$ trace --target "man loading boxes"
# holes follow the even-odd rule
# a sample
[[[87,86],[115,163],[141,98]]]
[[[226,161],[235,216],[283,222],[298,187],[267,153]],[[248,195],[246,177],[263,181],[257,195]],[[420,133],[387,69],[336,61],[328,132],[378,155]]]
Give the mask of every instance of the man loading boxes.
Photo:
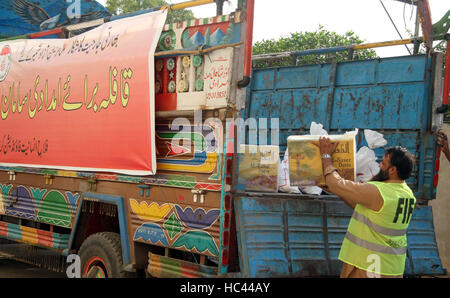
[[[412,191],[404,181],[410,177],[414,162],[412,155],[405,149],[399,146],[386,149],[382,162],[379,164],[380,172],[367,183],[357,183],[342,178],[337,171],[332,162],[332,156],[336,148],[337,143],[333,144],[328,137],[322,137],[318,140],[322,160],[323,172],[327,189],[338,196],[354,209],[339,255],[339,259],[344,262],[340,277],[402,277],[405,266],[407,244],[406,239],[406,233],[412,214],[416,200]]]

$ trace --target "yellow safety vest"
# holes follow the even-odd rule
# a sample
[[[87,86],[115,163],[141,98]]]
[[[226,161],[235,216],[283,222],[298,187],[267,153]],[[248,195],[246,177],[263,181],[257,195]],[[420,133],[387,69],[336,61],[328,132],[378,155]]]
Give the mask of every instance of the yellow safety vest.
[[[366,271],[376,274],[389,275],[402,275],[404,271],[407,247],[406,232],[411,219],[416,200],[412,190],[404,183],[367,182],[377,187],[384,201],[382,208],[378,211],[374,211],[359,204],[356,205],[340,250],[339,259],[344,262]]]

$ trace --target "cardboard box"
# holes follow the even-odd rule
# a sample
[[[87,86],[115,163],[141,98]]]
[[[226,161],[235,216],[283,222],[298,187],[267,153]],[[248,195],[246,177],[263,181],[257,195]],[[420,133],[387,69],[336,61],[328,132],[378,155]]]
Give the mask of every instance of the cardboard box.
[[[290,184],[293,186],[318,186],[325,185],[325,179],[323,175],[322,161],[319,146],[318,148],[320,136],[312,135],[307,135],[303,136],[289,136],[287,140],[289,157],[289,166]],[[336,149],[332,156],[333,165],[337,168],[340,175],[345,179],[355,181],[356,176],[355,165],[355,160],[356,146],[354,133],[347,135],[328,135],[332,142],[338,142]]]
[[[239,160],[239,183],[244,185],[246,191],[278,192],[278,177],[279,155],[279,147],[270,145],[240,145]]]

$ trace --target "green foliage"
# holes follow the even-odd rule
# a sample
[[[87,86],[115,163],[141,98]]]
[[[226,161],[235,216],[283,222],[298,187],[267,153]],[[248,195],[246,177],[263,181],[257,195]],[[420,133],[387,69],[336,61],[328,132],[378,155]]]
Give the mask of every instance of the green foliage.
[[[122,14],[139,11],[155,7],[158,7],[168,5],[167,1],[161,0],[106,0],[106,8],[114,15]],[[175,23],[184,21],[194,19],[195,17],[191,10],[182,9],[184,10],[169,11],[166,23]]]
[[[342,35],[335,32],[327,30],[320,24],[318,30],[311,32],[298,32],[292,33],[287,37],[282,37],[277,40],[272,39],[256,42],[253,48],[253,55],[274,53],[290,51],[299,51],[303,50],[343,46],[354,44],[359,44],[363,42],[353,31],[349,31]],[[348,51],[335,53],[300,56],[297,59],[297,64],[306,64],[327,63],[332,56],[336,56],[336,62],[348,60]],[[254,68],[261,68],[279,66],[286,66],[294,64],[293,57],[288,57],[275,60],[273,59],[265,61],[254,61]],[[355,51],[353,58],[354,60],[377,58],[376,54],[373,49]]]

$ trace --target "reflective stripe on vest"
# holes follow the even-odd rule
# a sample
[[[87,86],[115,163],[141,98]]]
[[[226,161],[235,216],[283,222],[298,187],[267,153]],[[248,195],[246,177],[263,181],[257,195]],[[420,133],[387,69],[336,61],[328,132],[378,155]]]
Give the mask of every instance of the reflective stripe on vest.
[[[392,229],[384,227],[381,226],[373,222],[365,216],[361,214],[356,211],[354,211],[352,217],[356,220],[363,223],[371,228],[375,231],[381,234],[383,234],[389,236],[402,236],[406,234],[407,230],[405,229]]]
[[[384,275],[400,275],[404,273],[407,251],[407,230],[416,201],[414,194],[406,183],[398,183],[368,182],[376,187],[383,199],[383,205],[379,211],[375,211],[360,204],[356,205],[352,216],[338,257],[341,261],[366,271]],[[379,258],[379,264],[375,267],[372,256],[376,254]]]
[[[369,242],[358,237],[352,234],[348,231],[347,232],[345,238],[350,241],[359,246],[375,252],[377,252],[394,255],[402,255],[406,253],[407,251],[407,247],[401,247],[397,248],[386,246],[381,245]]]

